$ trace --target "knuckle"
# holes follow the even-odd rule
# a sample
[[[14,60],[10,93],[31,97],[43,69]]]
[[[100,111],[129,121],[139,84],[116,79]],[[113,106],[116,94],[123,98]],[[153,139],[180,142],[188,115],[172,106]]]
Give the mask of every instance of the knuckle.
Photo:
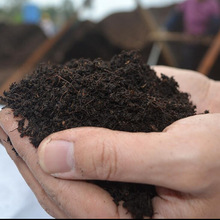
[[[113,179],[116,175],[118,169],[117,162],[117,149],[115,145],[105,140],[98,143],[97,146],[96,152],[97,152],[93,158],[93,167],[96,177],[103,180],[108,180]]]

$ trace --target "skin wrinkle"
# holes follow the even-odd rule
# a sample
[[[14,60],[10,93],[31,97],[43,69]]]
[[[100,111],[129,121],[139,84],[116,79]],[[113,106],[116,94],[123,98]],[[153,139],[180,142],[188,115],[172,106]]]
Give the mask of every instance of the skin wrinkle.
[[[182,195],[181,197],[181,194],[177,193],[177,195],[179,194],[179,196],[166,196],[164,196],[162,192],[162,199],[160,196],[161,201],[166,204],[162,209],[156,211],[155,214],[156,215],[162,215],[167,218],[169,214],[169,216],[175,216],[175,218],[180,218],[178,217],[185,218],[187,217],[185,216],[191,216],[192,218],[196,217],[201,216],[204,216],[205,212],[203,215],[200,215],[203,213],[201,212],[203,205],[203,201],[200,200],[196,198],[196,199],[191,195],[190,194]],[[190,213],[187,212],[189,206],[191,208]],[[185,206],[181,206],[184,202]],[[198,213],[201,213],[199,216]],[[198,200],[198,204],[197,201],[195,200]],[[178,206],[178,210],[177,208]]]
[[[102,142],[103,150],[102,164],[104,164],[104,167],[107,167],[106,177],[105,180],[109,180],[112,175],[114,163],[114,158],[112,157],[113,155],[111,151],[111,148],[109,148],[107,142],[105,145],[105,141]],[[112,148],[114,148],[113,146]],[[108,165],[105,165],[106,164]]]
[[[97,160],[97,157],[95,153],[95,157],[93,157],[93,159],[94,169],[97,177],[104,180],[109,180],[109,179],[111,175],[112,170],[111,153],[107,145],[104,140],[101,140],[98,146],[101,146],[100,149],[101,154],[100,159]]]
[[[61,200],[56,197],[59,195],[59,191],[61,194],[63,190],[59,187],[53,188],[55,187],[48,187],[46,182],[46,184],[43,183],[45,182],[42,182],[40,183],[42,187],[45,191],[48,196],[59,208],[60,209],[63,211],[68,218],[72,218],[71,215],[68,210],[67,211],[65,207],[62,203]],[[58,181],[60,180],[58,179],[57,179]],[[67,203],[66,201],[65,205]]]
[[[51,198],[57,205],[61,210],[63,210],[64,213],[70,218],[71,218],[71,213],[68,212],[68,210],[66,210],[64,204],[62,204],[60,200],[57,200],[57,196],[56,195],[60,193],[61,193],[61,195],[63,190],[60,188],[56,188],[56,189],[55,193],[54,191],[52,192],[51,190],[49,194]],[[67,204],[67,201],[66,202]]]
[[[205,213],[203,213],[204,211],[205,210],[201,207],[203,207],[204,199],[202,201],[201,199],[199,200],[194,198],[193,199],[191,195],[191,199],[189,201],[189,205],[191,206],[195,213],[198,213],[198,210],[200,214],[201,212],[200,216],[204,216]]]
[[[102,144],[103,151],[102,149],[101,165],[102,163],[104,168],[105,166],[106,173],[106,177],[105,174],[103,176],[105,180],[109,180],[116,176],[117,170],[117,152],[116,147],[114,143],[109,144],[108,142],[106,143],[103,139]],[[107,171],[106,169],[107,166]]]
[[[67,155],[68,155],[66,159],[67,159],[67,162],[70,168],[71,167],[73,168],[71,170],[75,171],[75,160],[71,159],[74,158],[74,153],[75,155],[74,148],[74,143],[72,142],[70,142],[72,146],[70,150],[69,148],[69,151]]]
[[[118,154],[117,152],[119,151],[116,152],[116,146],[113,147],[114,151],[113,149],[114,157],[113,155],[114,159],[114,169],[113,176],[117,176],[116,173],[117,175],[118,167],[118,156],[117,158]]]

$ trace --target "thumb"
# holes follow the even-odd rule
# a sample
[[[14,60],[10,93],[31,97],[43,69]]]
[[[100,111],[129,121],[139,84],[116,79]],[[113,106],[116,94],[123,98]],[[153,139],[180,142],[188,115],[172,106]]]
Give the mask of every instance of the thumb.
[[[181,167],[185,167],[185,160],[186,154],[179,153],[180,149],[176,151],[176,143],[172,143],[170,135],[166,132],[148,133],[135,133],[117,131],[101,128],[87,128],[74,128],[55,133],[46,138],[40,145],[38,151],[39,163],[44,171],[56,177],[64,179],[74,179],[87,180],[91,179],[102,180],[143,183],[171,188],[175,186],[177,180],[182,179],[177,174],[177,161]],[[182,185],[178,187],[183,188]]]
[[[119,181],[146,182],[150,184],[151,180],[145,177],[152,172],[155,172],[154,176],[150,175],[153,181],[153,177],[158,178],[156,168],[157,166],[161,173],[161,167],[158,161],[164,163],[165,153],[164,146],[161,145],[161,138],[165,135],[162,133],[134,133],[118,131],[115,131],[103,128],[86,128],[84,127],[65,130],[51,135],[44,140],[43,140],[38,149],[39,163],[44,171],[57,177],[67,179],[93,179]],[[158,151],[163,153],[158,155]],[[142,174],[146,172],[146,176]]]
[[[67,179],[92,179],[109,180],[118,179],[120,171],[123,167],[124,162],[122,160],[127,156],[126,152],[122,148],[127,142],[123,137],[126,133],[125,132],[115,131],[103,128],[87,128],[78,128],[70,129],[55,133],[43,140],[38,149],[39,164],[44,171],[56,177]],[[125,155],[121,156],[122,150]]]
[[[112,131],[107,129],[101,128],[74,128],[55,133],[49,136],[43,140],[38,149],[39,164],[44,171],[52,175],[60,178],[69,179],[107,179],[109,178],[107,173],[112,173],[114,168],[113,168],[116,164],[116,155],[119,152],[113,152],[116,150],[114,144],[117,131]]]

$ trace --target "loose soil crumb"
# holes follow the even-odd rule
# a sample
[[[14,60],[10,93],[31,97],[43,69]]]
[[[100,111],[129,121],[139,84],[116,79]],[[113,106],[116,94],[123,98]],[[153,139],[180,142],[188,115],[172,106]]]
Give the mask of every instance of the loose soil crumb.
[[[154,70],[143,62],[138,51],[124,51],[120,54],[116,55],[108,62],[102,60],[98,58],[92,61],[88,59],[74,59],[63,65],[49,64],[42,64],[31,74],[20,82],[11,85],[9,91],[5,91],[1,100],[5,102],[7,107],[13,108],[14,116],[19,116],[21,119],[18,124],[18,130],[22,137],[26,136],[30,137],[30,142],[37,148],[42,140],[51,133],[75,127],[88,126],[102,127],[116,130],[132,132],[161,132],[166,127],[175,121],[195,114],[196,107],[189,100],[189,94],[178,91],[178,84],[173,77],[168,77],[162,74],[161,78],[158,78]],[[114,202],[118,205],[120,201],[123,201],[123,206],[131,213],[134,218],[140,218],[153,216],[152,199],[156,194],[154,186],[142,184],[104,181],[91,181],[109,192],[113,198]],[[134,146],[137,151],[139,146]],[[25,126],[25,120],[29,122]]]

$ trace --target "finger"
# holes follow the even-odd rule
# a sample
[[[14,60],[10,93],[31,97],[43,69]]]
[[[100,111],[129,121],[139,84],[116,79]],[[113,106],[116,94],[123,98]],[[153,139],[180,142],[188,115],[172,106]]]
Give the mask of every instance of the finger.
[[[17,167],[19,171],[28,185],[32,190],[41,205],[48,214],[56,218],[67,218],[67,216],[56,206],[54,202],[52,202],[50,198],[49,199],[45,192],[41,186],[31,173],[27,166],[21,158],[12,150],[13,146],[11,145],[7,135],[0,127],[0,138],[2,143],[11,159],[13,160]]]
[[[194,197],[193,195],[187,194],[183,194],[167,189],[158,187],[157,190],[159,196],[155,197],[152,202],[153,204],[154,209],[154,213],[153,218],[156,219],[189,219],[187,218],[194,219],[200,218],[205,219],[215,218],[220,215],[219,214],[219,208],[214,204],[218,204],[219,200],[216,196],[214,197]]]
[[[199,115],[180,120],[174,123],[163,132],[159,133],[133,133],[116,131],[100,128],[78,128],[62,131],[51,135],[42,142],[38,151],[41,167],[47,172],[61,178],[86,179],[94,179],[143,183],[161,186],[183,192],[200,192],[207,188],[212,183],[206,177],[210,171],[215,169],[214,164],[210,162],[210,158],[218,158],[220,153],[216,141],[213,142],[211,154],[207,154],[207,146],[210,146],[210,137],[207,133],[212,134],[214,139],[217,137],[220,127],[216,125],[216,118],[214,114]],[[62,165],[57,167],[57,162]]]
[[[59,206],[61,210],[65,211],[66,215],[77,218],[87,218],[91,216],[99,218],[107,217],[112,218],[121,217],[130,217],[126,210],[121,206],[117,207],[113,201],[112,197],[106,191],[95,185],[86,182],[78,181],[73,181],[63,180],[57,179],[45,173],[39,166],[37,157],[36,150],[30,143],[28,137],[21,138],[16,128],[17,124],[10,109],[5,109],[0,112],[0,125],[3,127],[5,132],[9,136],[14,147],[22,159],[24,160],[31,172],[51,199]]]

